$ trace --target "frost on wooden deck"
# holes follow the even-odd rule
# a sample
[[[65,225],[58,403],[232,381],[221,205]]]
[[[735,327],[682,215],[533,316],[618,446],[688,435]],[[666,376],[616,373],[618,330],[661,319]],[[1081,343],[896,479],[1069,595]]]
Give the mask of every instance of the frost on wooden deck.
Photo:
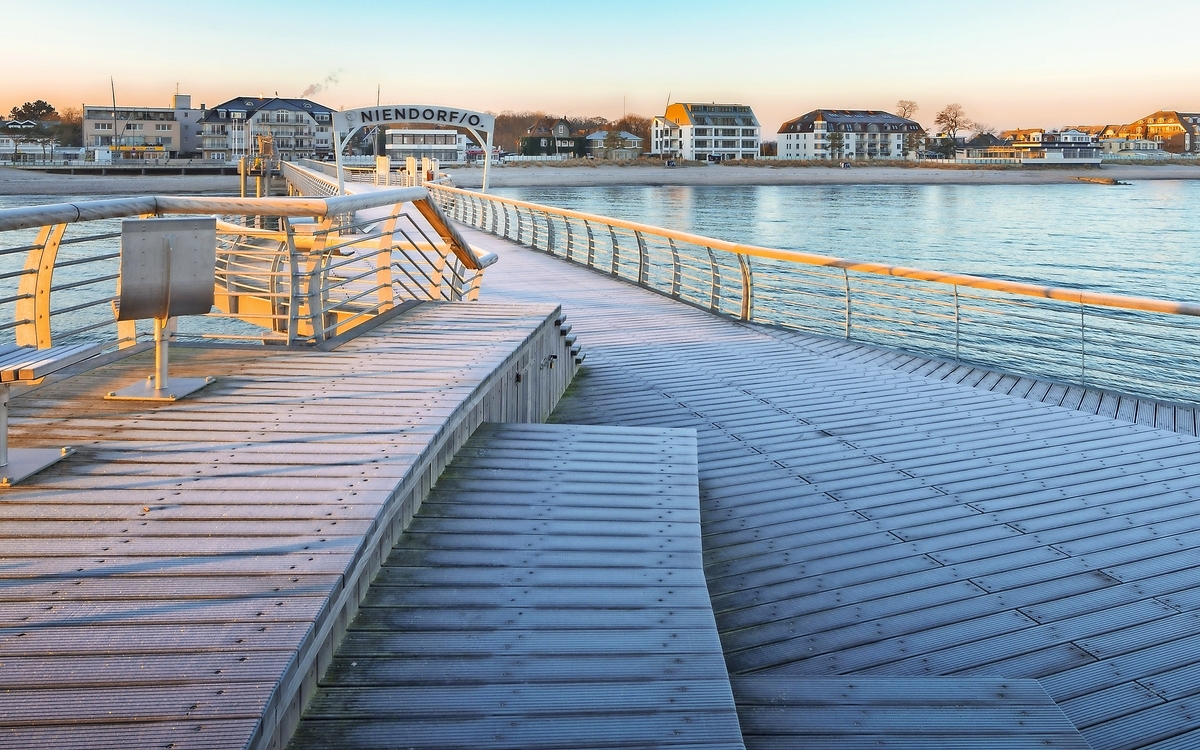
[[[152,365],[148,352],[46,385],[13,399],[12,445],[75,446],[79,452],[0,497],[0,747],[242,747],[265,743],[294,720],[379,562],[445,462],[480,422],[538,418],[564,389],[572,368],[558,367],[547,383],[534,376],[515,386],[512,372],[562,346],[553,304],[425,304],[328,353],[266,348],[172,348],[172,375],[216,375],[217,382],[187,399],[167,406],[102,400],[103,393],[146,376]]]
[[[706,576],[730,674],[902,677],[941,676],[1036,679],[1096,750],[1200,747],[1200,440],[1189,434],[1026,397],[1013,383],[998,390],[906,371],[927,366],[894,367],[895,353],[740,325],[589,271],[472,231],[470,241],[501,256],[482,298],[512,301],[560,299],[590,351],[587,365],[552,419],[565,423],[694,428],[697,432]]]

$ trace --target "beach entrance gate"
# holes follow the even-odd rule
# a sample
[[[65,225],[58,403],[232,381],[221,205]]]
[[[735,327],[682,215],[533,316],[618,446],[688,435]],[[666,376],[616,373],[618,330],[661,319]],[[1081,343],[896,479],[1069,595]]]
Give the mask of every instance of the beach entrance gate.
[[[343,150],[355,133],[366,127],[388,127],[412,124],[433,125],[465,130],[484,148],[485,155],[482,191],[487,192],[495,126],[495,117],[485,113],[462,109],[425,105],[400,104],[396,105],[379,105],[338,112],[334,118],[334,143],[339,193],[344,195]]]

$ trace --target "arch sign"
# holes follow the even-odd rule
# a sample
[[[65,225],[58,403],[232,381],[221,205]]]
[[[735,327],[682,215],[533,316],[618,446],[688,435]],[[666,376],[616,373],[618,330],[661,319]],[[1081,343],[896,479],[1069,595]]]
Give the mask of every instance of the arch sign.
[[[495,117],[489,114],[465,109],[426,105],[398,104],[359,108],[335,113],[333,129],[339,188],[339,192],[344,193],[344,182],[342,166],[342,152],[352,136],[361,128],[417,124],[435,126],[460,128],[469,132],[480,145],[484,147],[485,155],[482,190],[487,191],[495,122]]]

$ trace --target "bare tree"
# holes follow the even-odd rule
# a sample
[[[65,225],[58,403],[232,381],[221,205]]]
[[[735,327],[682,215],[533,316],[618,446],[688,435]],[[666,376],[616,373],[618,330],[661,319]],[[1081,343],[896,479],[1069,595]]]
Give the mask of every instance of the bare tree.
[[[913,115],[918,111],[919,107],[915,101],[901,99],[896,104],[896,114],[900,117],[907,119],[912,119]]]
[[[980,122],[972,122],[967,124],[967,126],[970,130],[973,138],[977,138],[983,135],[988,135],[995,136],[997,133],[996,128],[987,124]]]
[[[971,122],[961,105],[955,103],[948,105],[936,115],[934,122],[945,133],[949,135],[951,139],[957,138],[958,131],[971,128]]]

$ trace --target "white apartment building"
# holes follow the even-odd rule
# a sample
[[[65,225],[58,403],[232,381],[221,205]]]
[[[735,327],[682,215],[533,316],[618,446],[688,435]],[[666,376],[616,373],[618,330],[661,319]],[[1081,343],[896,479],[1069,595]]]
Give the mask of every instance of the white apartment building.
[[[778,131],[778,158],[792,160],[837,159],[906,159],[905,137],[922,132],[921,126],[916,122],[885,111],[817,109],[784,123]]]
[[[191,96],[175,94],[171,107],[136,107],[104,105],[83,105],[83,145],[88,152],[105,154],[108,158],[125,159],[170,158],[198,153],[200,149],[201,120],[205,113],[203,105],[198,109],[191,108]]]
[[[419,161],[423,158],[436,159],[442,164],[465,163],[468,146],[468,137],[464,134],[448,129],[389,129],[386,136],[385,151],[391,161],[403,163],[410,155]]]
[[[287,162],[303,158],[322,158],[332,153],[333,111],[328,107],[303,99],[240,97],[220,104],[208,110],[202,121],[203,126],[201,148],[204,158],[219,161],[235,161],[242,157],[254,156],[257,152],[257,144],[260,136],[271,136],[275,156]]]
[[[663,116],[653,118],[650,153],[664,157],[698,161],[713,160],[754,159],[759,155],[760,139],[760,125],[750,107],[737,104],[722,104],[676,103],[669,106]]]

